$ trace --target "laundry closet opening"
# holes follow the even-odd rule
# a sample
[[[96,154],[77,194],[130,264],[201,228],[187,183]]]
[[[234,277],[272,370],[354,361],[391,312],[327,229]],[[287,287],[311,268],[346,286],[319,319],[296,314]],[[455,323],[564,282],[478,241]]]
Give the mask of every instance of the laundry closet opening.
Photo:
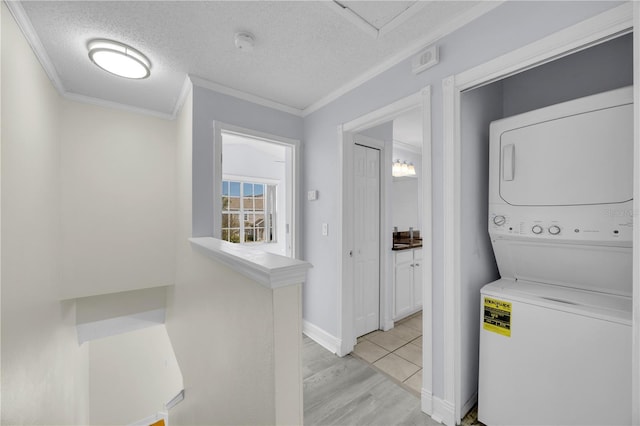
[[[460,310],[461,332],[459,345],[460,361],[460,399],[462,418],[476,403],[478,398],[479,352],[481,325],[481,298],[480,289],[485,285],[501,278],[488,231],[489,221],[489,130],[491,122],[568,101],[633,85],[633,34],[625,34],[601,43],[486,85],[463,92],[460,99],[461,145],[460,176]]]

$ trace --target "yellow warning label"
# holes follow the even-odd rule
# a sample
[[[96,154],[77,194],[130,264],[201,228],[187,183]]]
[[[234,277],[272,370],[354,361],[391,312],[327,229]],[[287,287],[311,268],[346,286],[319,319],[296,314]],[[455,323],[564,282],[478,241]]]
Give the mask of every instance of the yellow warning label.
[[[484,297],[484,310],[483,329],[509,337],[511,334],[511,317],[512,307],[511,303],[488,297]]]

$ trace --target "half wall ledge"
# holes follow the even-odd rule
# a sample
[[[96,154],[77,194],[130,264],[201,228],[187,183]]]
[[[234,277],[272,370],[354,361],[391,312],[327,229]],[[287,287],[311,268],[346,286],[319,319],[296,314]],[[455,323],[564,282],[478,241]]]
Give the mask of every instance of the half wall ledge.
[[[255,281],[268,288],[273,289],[298,284],[305,282],[307,270],[313,266],[308,262],[266,252],[250,247],[225,241],[210,237],[188,238],[195,249],[204,255],[226,265],[235,271]]]

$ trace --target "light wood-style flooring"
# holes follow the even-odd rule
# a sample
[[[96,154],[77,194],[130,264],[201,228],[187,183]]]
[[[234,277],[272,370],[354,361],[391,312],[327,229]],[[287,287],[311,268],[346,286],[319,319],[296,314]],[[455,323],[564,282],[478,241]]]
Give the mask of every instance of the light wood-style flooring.
[[[308,426],[313,425],[339,425],[343,426],[362,425],[411,425],[434,426],[440,425],[420,410],[420,399],[391,378],[375,369],[365,362],[350,355],[341,358],[331,353],[304,335],[303,340],[304,415],[304,424]]]

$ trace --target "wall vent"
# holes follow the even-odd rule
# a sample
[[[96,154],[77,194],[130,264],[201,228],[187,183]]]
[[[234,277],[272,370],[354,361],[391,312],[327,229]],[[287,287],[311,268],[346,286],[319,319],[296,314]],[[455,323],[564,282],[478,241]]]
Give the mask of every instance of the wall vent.
[[[414,74],[418,74],[435,65],[439,63],[439,56],[438,47],[435,45],[429,47],[422,51],[413,58],[412,63],[412,70]]]

